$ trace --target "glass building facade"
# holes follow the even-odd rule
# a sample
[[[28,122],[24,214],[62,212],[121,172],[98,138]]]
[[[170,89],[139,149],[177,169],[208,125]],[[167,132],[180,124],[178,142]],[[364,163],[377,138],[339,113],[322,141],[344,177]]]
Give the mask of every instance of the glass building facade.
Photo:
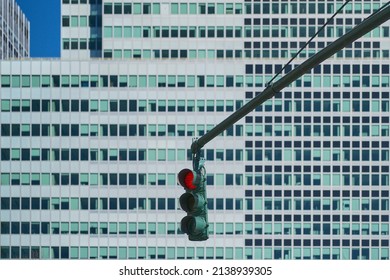
[[[385,23],[308,73],[234,125],[203,148],[206,159],[210,238],[203,242],[191,242],[180,230],[180,221],[185,214],[177,200],[184,191],[177,184],[177,171],[192,165],[190,148],[193,138],[203,134],[262,91],[265,85],[344,2],[340,1],[198,1],[62,0],[61,59],[6,60],[0,62],[0,185],[0,259],[338,259],[389,259],[389,196],[390,172],[389,23]],[[384,1],[352,1],[285,70],[284,74],[339,37],[383,5]]]
[[[25,57],[29,57],[30,51],[30,24],[23,12],[18,5],[15,0],[0,0],[0,60],[5,59]]]

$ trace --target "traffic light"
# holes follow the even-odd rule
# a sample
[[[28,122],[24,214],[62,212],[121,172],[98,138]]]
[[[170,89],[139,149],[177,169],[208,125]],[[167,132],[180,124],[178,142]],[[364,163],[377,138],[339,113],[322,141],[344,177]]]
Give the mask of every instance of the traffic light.
[[[188,169],[181,170],[178,175],[178,180],[181,186],[183,186],[186,192],[180,196],[180,204],[182,209],[187,212],[187,216],[181,220],[181,230],[186,233],[191,241],[203,241],[208,239],[208,215],[206,191],[206,179],[204,166],[195,171]]]

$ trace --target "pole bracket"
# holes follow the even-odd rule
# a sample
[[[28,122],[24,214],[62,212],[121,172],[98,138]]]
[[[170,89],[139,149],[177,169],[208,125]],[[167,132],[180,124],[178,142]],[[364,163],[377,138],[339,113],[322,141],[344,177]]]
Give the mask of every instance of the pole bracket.
[[[197,143],[197,138],[194,138],[191,147],[192,154],[193,160],[193,170],[197,171],[202,169],[203,168],[204,168],[205,159],[201,157],[201,149]]]

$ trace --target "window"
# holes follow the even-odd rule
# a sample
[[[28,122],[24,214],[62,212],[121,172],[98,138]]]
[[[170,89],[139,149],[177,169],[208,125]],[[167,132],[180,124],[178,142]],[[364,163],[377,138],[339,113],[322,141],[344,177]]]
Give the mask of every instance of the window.
[[[104,14],[112,14],[113,10],[112,3],[104,3]]]
[[[104,37],[107,38],[111,38],[112,36],[112,27],[110,26],[104,26]]]

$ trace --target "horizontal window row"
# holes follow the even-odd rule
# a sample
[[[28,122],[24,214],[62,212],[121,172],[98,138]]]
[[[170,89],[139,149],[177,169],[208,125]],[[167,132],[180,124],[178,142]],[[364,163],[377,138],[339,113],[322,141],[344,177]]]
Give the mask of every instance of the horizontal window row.
[[[232,112],[242,107],[244,103],[243,100],[141,100],[143,99],[135,100],[90,100],[86,99],[78,100],[68,100],[44,99],[40,100],[34,99],[1,99],[0,106],[1,112]],[[390,112],[390,101],[386,100],[341,100],[337,99],[329,100],[284,100],[276,99],[274,100],[269,100],[256,108],[256,111],[273,112]],[[253,97],[253,93],[249,96]]]
[[[238,26],[103,26],[103,37],[106,38],[302,38],[311,37],[315,35],[319,28],[315,26],[278,26],[272,25],[250,26]],[[352,26],[327,26],[324,30],[319,33],[317,37],[324,38],[338,38],[353,29]],[[389,36],[390,32],[389,27],[378,27],[364,37],[371,38],[385,38]]]
[[[272,112],[341,112],[390,112],[390,101],[386,100],[374,100],[370,101],[366,100],[344,100],[334,99],[332,100],[286,100],[285,101],[279,100],[268,100],[261,106],[256,109],[257,111]]]
[[[379,50],[366,49],[364,50],[348,50],[345,49],[338,51],[335,55],[336,58],[388,58],[390,57],[390,51],[385,49]],[[244,50],[241,57],[250,58],[290,58],[296,55],[299,50],[290,50],[292,51],[284,50],[273,49],[271,50]],[[314,55],[318,51],[314,50],[304,50],[299,53],[298,58],[308,58]]]
[[[13,160],[14,161],[18,160],[27,161],[83,161],[157,161],[188,161],[192,159],[192,155],[190,150],[180,149],[96,149],[71,149],[67,148],[59,149],[43,149],[35,148],[31,149],[7,148],[0,148],[0,160],[5,161]],[[211,149],[207,149],[206,152],[208,161],[225,161],[240,161],[244,160],[244,153],[242,149],[235,150],[231,149],[224,150],[220,149],[215,150]]]
[[[164,2],[163,7],[170,4],[170,14],[206,14],[206,8],[207,10],[207,14],[233,14],[233,3],[217,3],[219,4],[211,3],[208,4],[204,3],[183,3],[179,4],[177,3],[165,4]],[[104,3],[104,14],[131,14],[135,15],[140,14],[161,14],[161,7],[160,3]],[[240,3],[235,5],[235,14],[243,14],[243,4]]]
[[[251,58],[252,50],[241,50],[243,49],[235,50],[206,50],[198,49],[200,50],[188,49],[189,50],[182,49],[178,50],[178,49],[135,49],[104,49],[103,54],[103,58],[128,59],[138,58],[147,59],[151,58],[156,59],[169,59],[183,58],[196,59],[203,59],[207,58],[209,59],[234,58]],[[63,46],[66,47],[68,39],[63,39]],[[77,43],[78,42],[74,41],[75,48],[77,49]],[[72,44],[73,40],[78,40],[76,39],[71,39],[70,43]],[[286,56],[290,53],[286,52]]]
[[[2,197],[0,200],[0,209],[3,210],[172,210],[181,209],[176,202],[176,198],[121,198],[112,197],[108,198],[89,197],[81,198],[58,198],[54,197],[50,198],[46,197],[24,197],[20,198],[18,197]],[[223,198],[208,198],[208,209],[213,210],[245,210],[244,200],[240,198],[235,199],[231,198],[221,199]]]
[[[389,235],[389,223],[383,223],[380,224],[376,223],[306,223],[295,223],[291,224],[271,223],[258,223],[258,226],[254,234],[275,235],[335,235],[333,236],[342,235]]]
[[[200,247],[196,248],[192,247],[97,247],[93,246],[69,247],[64,247],[31,246],[0,246],[0,259],[70,259],[157,259],[244,259],[244,250],[246,259],[253,259],[252,251],[242,247],[232,248],[234,247],[219,247],[215,248],[211,247]],[[259,257],[259,252],[261,252],[261,248],[255,248],[256,256]]]
[[[0,259],[89,259],[215,259],[248,259],[261,258],[260,255],[262,248],[226,247],[196,247],[107,247],[84,246],[78,247],[60,247],[54,246],[50,247],[44,246],[41,247],[37,246],[0,246]],[[379,250],[379,248],[375,248],[374,250]],[[284,250],[291,250],[291,248],[287,249]],[[339,248],[334,250],[340,250]],[[387,254],[388,257],[388,249]]]
[[[273,149],[275,150],[267,149],[245,149],[244,159],[248,161],[320,161],[370,161],[389,161],[389,150],[365,149],[315,149]],[[223,150],[219,156],[223,158]]]
[[[0,148],[0,160],[3,161],[101,161],[180,161],[191,160],[192,156],[191,151],[184,149],[104,149],[50,148],[41,149],[37,148]],[[207,149],[204,154],[207,161],[303,161],[372,161],[389,161],[389,149],[335,149],[292,149],[288,148],[282,149],[264,149]],[[348,172],[350,171],[360,173],[361,168],[354,167],[342,172]],[[330,168],[327,169],[323,168],[323,172],[330,172]],[[379,172],[379,167],[378,170],[372,168],[371,172]],[[382,166],[382,171],[385,170]]]
[[[373,191],[365,190],[361,191],[359,190],[355,190],[351,191],[347,190],[323,190],[303,190],[305,191],[297,190],[284,190],[282,193],[282,190],[254,190],[250,189],[245,191],[245,197],[251,197],[253,196],[258,197],[273,198],[278,199],[282,196],[286,198],[291,197],[299,198],[304,197],[304,198],[311,197],[309,198],[319,199],[320,197],[327,198],[333,197],[336,198],[342,197],[345,198],[353,197],[354,198],[365,198],[369,197],[378,198],[381,196],[383,198],[389,198],[389,191],[385,190],[381,191],[377,190],[371,190]]]
[[[70,185],[111,186],[175,186],[177,183],[175,174],[156,173],[129,173],[47,173],[1,173],[0,182],[2,186],[19,185],[44,186],[66,186]],[[226,186],[242,185],[249,186],[310,186],[314,187],[321,186],[390,186],[389,174],[322,174],[318,173],[312,174],[271,174],[265,173],[260,175],[244,174],[207,174],[207,185]]]
[[[306,1],[295,1],[288,3],[282,2],[248,3],[169,3],[169,10],[171,15],[213,15],[246,14],[261,14],[265,15],[274,14],[332,14],[340,8],[343,3],[325,3],[321,2],[317,3]],[[103,14],[161,14],[161,7],[160,3],[104,3]],[[340,12],[347,14],[370,14],[380,8],[380,3],[350,3]],[[63,0],[63,2],[68,2],[71,0]],[[162,3],[163,7],[168,4]]]
[[[132,173],[128,174],[124,173],[119,174],[115,173],[57,173],[0,173],[0,180],[1,186],[18,185],[44,186],[55,185],[83,185],[98,186],[107,185],[114,186],[112,185],[126,186],[131,185],[133,186],[148,185],[146,184],[163,186],[167,185],[176,186],[177,183],[176,174],[150,174],[138,173],[140,174]]]
[[[333,247],[327,246],[320,247],[321,243],[311,248],[311,245],[302,247],[302,245],[291,247],[291,240],[284,240],[285,246],[281,248],[282,240],[275,240],[275,249],[268,244],[263,247],[259,245],[262,239],[256,239],[254,249],[252,246],[246,247],[157,247],[118,247],[74,246],[70,247],[64,246],[59,247],[55,246],[50,247],[46,246],[38,247],[40,246],[0,246],[0,259],[217,259],[221,260],[230,259],[238,260],[245,259],[268,259],[272,260],[279,259],[341,259],[345,260],[354,259],[389,260],[389,250],[386,245],[382,245],[384,248],[367,247],[371,244],[367,239],[367,245],[349,247],[360,242],[360,240],[352,240],[352,244],[344,245],[340,248],[340,244]],[[294,241],[301,241],[295,238]],[[288,241],[290,245],[286,245]]]
[[[329,210],[341,210],[364,211],[371,210],[375,211],[384,210],[389,210],[389,198],[381,199],[365,199],[355,198],[351,199],[347,198],[341,199],[337,198],[331,199],[324,198],[322,199],[312,198],[302,199],[298,198],[290,199],[266,198],[264,199],[245,200],[247,204],[250,203],[252,207],[246,207],[249,211],[250,209],[261,210]],[[257,203],[258,203],[257,208],[252,205]]]
[[[244,84],[253,86],[253,75],[247,77],[240,75],[235,76],[231,75],[226,76],[222,75],[213,76],[215,75],[187,75],[156,75],[118,75],[70,75],[21,75],[1,75],[1,87],[5,88],[10,87],[16,88],[23,87],[99,87],[132,87],[136,88],[175,87],[185,87],[189,88],[200,87],[244,87]],[[263,76],[257,76],[256,81],[263,82]],[[271,79],[271,76],[267,76],[267,79]]]
[[[192,247],[97,247],[93,246],[69,247],[64,246],[60,247],[54,246],[50,247],[44,246],[21,246],[0,246],[0,259],[215,259],[248,259],[261,258],[262,248],[249,248],[239,247],[235,248],[231,247],[219,247],[215,248],[211,247],[200,247],[196,248]],[[340,248],[334,250],[340,251]],[[375,248],[374,250],[379,250],[379,248]],[[292,248],[284,250],[291,250]],[[388,249],[387,254],[388,257]]]
[[[150,76],[142,75],[137,76],[117,75],[93,75],[89,76],[85,75],[60,75],[21,75],[1,75],[1,87],[5,88],[12,87],[14,88],[25,87],[122,87],[146,88],[163,87],[185,87],[189,88],[200,87],[260,87],[264,86],[266,82],[273,77],[270,75],[239,75],[235,76],[213,75],[199,75],[195,76],[173,75],[148,75]],[[292,85],[296,87],[313,87],[317,88],[330,87],[389,87],[389,75],[365,75],[361,76],[357,75],[306,75],[295,81]]]
[[[176,3],[166,4],[164,2],[163,7],[170,4],[170,14],[188,14],[192,15],[201,14],[243,14],[244,11],[250,11],[244,8],[243,4],[239,3],[236,4],[232,3],[207,3],[179,3],[181,4]],[[103,7],[104,14],[131,14],[135,15],[140,14],[161,14],[161,7],[160,3],[104,3],[104,9]],[[252,4],[246,4],[247,6]]]
[[[252,42],[251,41],[247,42],[244,42],[244,48],[247,49],[253,48],[254,49],[295,49],[304,47],[307,43],[302,41],[301,42],[293,41],[289,42],[285,41],[276,41],[272,42],[266,41],[257,41]],[[372,42],[363,42],[357,41],[344,48],[350,50],[356,50],[363,49],[361,50],[372,49],[380,49],[380,42],[376,41]],[[322,49],[331,43],[329,42],[319,41],[317,42],[310,42],[308,46],[310,50],[315,48]],[[330,70],[330,65],[324,63],[324,64],[316,66],[314,69],[329,68]],[[342,66],[348,69],[352,68],[350,64],[346,64]],[[334,64],[333,67],[336,68],[341,68],[339,64]],[[359,67],[361,66],[354,63],[353,68]],[[302,24],[301,21],[306,21],[306,19],[300,19],[300,24]],[[260,21],[260,19],[254,19],[255,25],[257,20]],[[351,72],[343,70],[344,73],[349,73]],[[263,21],[269,21],[269,19],[263,19]],[[389,65],[385,65],[386,69],[388,69]],[[278,19],[272,19],[272,23],[274,20],[278,21]],[[378,72],[373,71],[376,75]],[[252,19],[245,19],[249,21]],[[339,72],[333,71],[336,73],[341,73]],[[288,19],[282,19],[283,21]],[[259,21],[257,24],[261,24]],[[353,71],[356,73],[359,73],[359,71],[357,72]],[[388,72],[382,72],[387,74]],[[328,71],[324,73],[329,73]],[[367,71],[363,73],[368,73]],[[290,19],[293,20],[297,19]]]
[[[0,209],[5,210],[173,210],[177,209],[176,202],[177,199],[171,198],[113,198],[99,198],[95,197],[77,198],[65,198],[63,197],[59,198],[53,197],[49,198],[45,197],[22,197],[24,198],[15,197],[11,198],[3,197],[0,199],[1,205]]]
[[[129,75],[131,76],[123,75],[90,75],[92,76],[84,75],[41,75],[21,75],[1,75],[1,87],[4,88],[54,87],[120,87],[143,88],[153,88],[178,87],[182,88],[209,87],[262,87],[273,77],[270,75],[225,75],[177,75],[148,75]],[[312,87],[316,88],[331,87],[389,87],[390,81],[389,75],[351,75],[305,75],[304,77],[297,80],[291,85],[297,87]]]
[[[386,174],[381,175],[377,174],[327,174],[277,174],[247,175],[245,177],[244,185],[249,186],[310,186],[314,187],[327,186],[361,186],[365,187],[372,186],[388,186],[390,185],[389,181],[390,175]],[[221,185],[228,185],[229,180],[226,183]]]
[[[164,235],[171,234],[181,234],[180,227],[175,223],[142,223],[129,222],[131,223],[121,222],[118,223],[114,222],[67,222],[0,222],[0,230],[1,234],[82,234],[95,235],[118,234],[122,235],[147,234],[160,234]],[[213,228],[212,222],[210,227]]]
[[[86,136],[119,136],[123,137],[150,136],[195,136],[195,127],[197,128],[197,132],[201,135],[205,134],[206,128],[209,132],[215,125],[174,125],[147,125],[139,124],[141,125],[114,124],[110,125],[106,124],[49,124],[1,124],[0,129],[0,136],[78,136]],[[220,135],[235,136],[242,136],[243,132],[243,125],[238,125],[230,128],[224,133]]]
[[[303,210],[308,211],[312,210],[355,211],[389,211],[389,198],[341,198],[325,198],[321,199],[317,198],[298,198],[253,198],[237,199],[229,198],[208,198],[208,210],[281,210]],[[115,198],[117,197],[104,198],[92,197],[70,198],[60,197],[62,198],[16,197],[2,197],[0,200],[0,209],[3,210],[173,210],[180,209],[175,198]]]
[[[153,160],[164,161],[183,161],[192,159],[192,155],[189,150],[181,149],[124,149],[70,149],[66,148],[60,149],[41,149],[37,148],[29,149],[14,149],[1,148],[0,153],[0,159],[3,161],[13,160],[32,161],[92,161],[145,161]],[[242,151],[237,153],[237,159],[242,155]],[[220,160],[219,156],[216,160]]]
[[[244,25],[252,25],[256,26],[257,25],[262,26],[260,25],[267,26],[269,25],[274,26],[278,25],[285,26],[289,25],[292,26],[317,26],[318,29],[325,24],[325,17],[308,17],[310,18],[303,17],[299,18],[295,17],[285,18],[287,17],[280,18],[276,17],[272,18],[268,17],[258,17],[254,18],[244,18]],[[343,25],[347,27],[354,27],[362,22],[362,18],[358,17],[354,19],[350,17],[346,17],[342,18],[340,17],[334,20],[330,21],[326,26],[338,26]],[[361,47],[362,42],[355,42],[354,45]],[[321,44],[321,41],[316,43]],[[365,44],[370,44],[369,42]],[[346,47],[350,48],[351,46]]]
[[[40,137],[58,136],[69,137],[77,137],[81,136],[86,137],[96,137],[100,136],[121,137],[154,137],[195,136],[201,136],[212,129],[214,125],[195,125],[187,124],[170,125],[162,124],[160,125],[150,124],[129,125],[123,124],[25,124],[1,124],[0,129],[0,135],[6,137],[12,136],[17,137]],[[383,136],[389,136],[389,125],[287,125],[250,125],[235,125],[225,131],[220,135],[231,136],[273,136],[277,137],[300,136],[328,137],[349,136],[357,137],[364,136],[372,136],[376,137]]]
[[[0,232],[2,235],[9,234],[53,234],[62,234],[114,235],[156,235],[183,234],[180,229],[180,226],[175,223],[153,223],[131,222],[129,223],[103,222],[22,222],[0,222]],[[235,224],[231,223],[209,223],[209,234],[224,235],[240,235],[244,234],[269,235],[330,235],[337,236],[342,235],[346,236],[351,235],[360,235],[365,236],[374,235],[380,235],[384,236],[389,235],[389,223],[263,223],[245,224],[245,230],[242,223]]]
[[[103,37],[106,38],[233,38],[252,37],[252,29],[250,26],[246,27],[238,26],[104,26],[103,31]]]
[[[129,173],[131,174],[123,173],[40,173],[0,173],[0,182],[1,186],[20,185],[42,186],[57,185],[68,185],[113,186],[144,186],[148,185],[155,186],[177,186],[177,174],[153,173]],[[243,185],[243,174],[209,174],[207,176],[207,185],[224,185],[225,179],[226,177],[226,184],[233,186],[234,184]]]
[[[274,1],[271,3],[267,2],[259,3],[198,3],[171,3],[170,8],[171,14],[252,14],[260,14],[264,15],[275,14],[332,14],[340,8],[343,3],[334,3],[332,2],[328,3],[318,2],[318,3],[306,1],[292,1],[289,3],[282,1]],[[380,3],[350,3],[340,12],[347,14],[370,14],[374,11],[378,10],[381,6]]]
[[[348,137],[353,136],[353,137],[368,136],[389,136],[389,125],[342,125],[273,125],[257,125],[251,126],[246,125],[244,134],[247,136],[272,136],[276,137],[291,136],[310,136],[327,137],[334,136],[332,137],[344,136]],[[236,136],[240,136],[238,133]]]
[[[104,49],[103,54],[103,58],[126,59],[175,59],[179,58],[192,59],[214,59],[247,58],[290,58],[295,55],[298,51],[297,49],[289,50],[281,50],[277,49],[265,50],[252,50],[248,49],[242,50],[201,50],[190,49],[186,50],[180,49],[127,49]],[[364,50],[342,50],[336,53],[336,58],[390,58],[389,50],[378,50],[366,49]],[[83,39],[69,39],[65,38],[63,41],[63,50],[76,49],[86,49],[86,41]],[[303,58],[310,57],[316,53],[316,50],[302,50],[298,57]]]
[[[137,99],[123,100],[99,100],[83,99],[79,100],[55,99],[10,99],[1,99],[0,108],[1,112],[207,112],[232,112],[241,108],[243,104],[243,100],[149,100]],[[389,101],[382,101],[382,108],[385,108]],[[376,106],[379,101],[375,101],[372,111],[375,112]]]

